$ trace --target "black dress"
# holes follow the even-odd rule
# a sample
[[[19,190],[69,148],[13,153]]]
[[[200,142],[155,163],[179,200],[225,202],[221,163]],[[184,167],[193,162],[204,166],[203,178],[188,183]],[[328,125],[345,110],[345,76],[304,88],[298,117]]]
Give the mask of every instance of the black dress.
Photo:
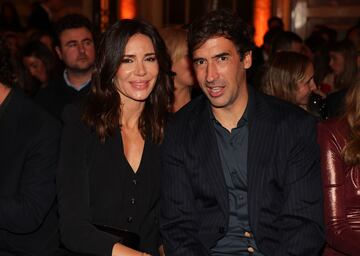
[[[107,226],[136,233],[140,238],[139,250],[154,255],[158,255],[159,238],[158,217],[158,204],[160,192],[160,173],[161,169],[160,154],[160,147],[146,140],[139,168],[135,174],[124,155],[120,129],[102,144],[95,133],[91,132],[80,120],[79,109],[71,104],[64,112],[64,119],[65,125],[62,138],[59,168],[58,185],[61,239],[67,249],[79,253],[98,255],[111,255],[113,244],[121,240],[118,236],[100,230],[94,225]]]

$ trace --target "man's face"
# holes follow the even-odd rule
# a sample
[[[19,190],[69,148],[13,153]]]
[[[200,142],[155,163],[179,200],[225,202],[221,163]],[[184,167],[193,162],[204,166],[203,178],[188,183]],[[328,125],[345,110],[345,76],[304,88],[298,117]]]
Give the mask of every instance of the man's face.
[[[55,47],[60,59],[64,62],[67,69],[71,71],[78,72],[88,72],[92,67],[94,63],[95,57],[95,51],[93,39],[91,32],[86,28],[82,27],[80,28],[76,28],[64,30],[60,35],[60,47]]]
[[[240,56],[233,42],[223,37],[217,37],[206,40],[205,43],[193,52],[193,63],[196,76],[200,86],[210,101],[213,108],[225,108],[230,109],[241,103],[241,96],[247,97],[246,80],[246,69],[250,67],[252,61],[250,52],[244,56],[243,61],[240,60]]]

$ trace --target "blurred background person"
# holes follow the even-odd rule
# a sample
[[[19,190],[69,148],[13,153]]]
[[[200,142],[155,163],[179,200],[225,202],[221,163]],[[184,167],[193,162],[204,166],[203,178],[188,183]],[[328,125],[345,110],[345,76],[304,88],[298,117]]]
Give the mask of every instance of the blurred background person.
[[[14,73],[9,59],[10,55],[4,41],[0,39],[0,255],[13,256],[11,255],[45,256],[54,255],[58,248],[59,241],[57,212],[55,204],[55,180],[58,155],[58,147],[60,135],[60,125],[44,111],[35,104],[19,89],[14,87]]]
[[[270,60],[277,52],[284,51],[288,51],[300,53],[303,53],[304,46],[302,38],[297,34],[293,32],[289,31],[283,31],[278,34],[275,37],[272,42]]]
[[[192,67],[191,61],[188,55],[187,40],[187,32],[181,28],[169,27],[160,30],[160,34],[164,40],[172,60],[172,70],[174,73],[174,102],[172,107],[172,111],[176,112],[190,101],[192,97],[192,90],[195,83],[195,79]]]
[[[43,31],[53,31],[54,13],[55,13],[60,10],[64,6],[65,2],[64,0],[39,0],[41,1],[34,2],[32,8],[32,10],[29,16],[27,21],[28,29],[31,29]]]
[[[284,30],[284,25],[283,21],[280,17],[274,16],[273,16],[269,18],[267,22],[268,30],[268,31],[274,29],[278,29],[282,31]]]
[[[312,62],[307,56],[299,53],[286,51],[280,51],[275,54],[269,63],[269,67],[264,78],[264,84],[262,88],[262,91],[269,95],[271,95],[297,105],[310,113],[309,104],[310,95],[312,91],[316,90],[316,86],[314,82],[314,68]],[[314,114],[319,117],[323,117],[324,114],[320,112]]]
[[[346,39],[352,42],[354,45],[356,49],[357,53],[357,62],[358,70],[360,67],[360,24],[358,24],[350,28],[347,32]]]
[[[1,4],[0,11],[0,32],[8,31],[21,32],[24,30],[24,29],[20,21],[20,19],[17,11],[13,3],[8,1],[9,2],[4,2]]]
[[[346,255],[355,256],[359,255],[360,249],[360,196],[359,192],[360,184],[360,86],[360,81],[358,77],[346,94],[345,106],[344,110],[345,114],[339,117],[331,119],[319,124],[318,129],[318,141],[320,145],[321,151],[322,174],[323,180],[325,225],[326,231],[326,240],[327,244],[324,251],[324,256],[335,256]]]
[[[48,47],[49,49],[50,50],[55,53],[54,38],[53,34],[51,32],[43,31],[34,31],[28,36],[28,40],[31,41],[39,41]]]
[[[50,113],[60,120],[63,109],[66,105],[75,101],[79,100],[87,94],[91,85],[91,80],[95,58],[95,39],[92,24],[89,19],[82,15],[76,14],[72,14],[62,17],[56,24],[55,37],[55,49],[58,56],[64,66],[63,74],[58,79],[50,80],[47,87],[39,91],[34,100],[46,109]]]
[[[60,72],[59,67],[58,60],[51,50],[49,50],[47,46],[42,43],[38,41],[31,41],[24,45],[21,52],[21,57],[23,65],[30,79],[26,79],[24,82],[24,89],[31,97],[35,96],[40,88],[44,88],[48,86],[49,81],[57,79],[60,77]]]
[[[359,73],[359,69],[357,65],[357,52],[355,47],[353,43],[347,40],[343,40],[334,44],[330,49],[330,65],[332,72],[331,74],[332,78],[332,93],[327,96],[327,100],[328,116],[331,117],[337,116],[343,114],[344,109],[344,99],[348,89],[354,84],[356,80]]]
[[[158,220],[158,207],[160,195],[161,165],[161,143],[163,139],[165,122],[172,103],[173,83],[171,76],[171,59],[167,53],[165,44],[156,29],[147,22],[135,20],[120,20],[111,26],[103,35],[98,48],[92,87],[84,103],[77,107],[72,105],[64,111],[65,126],[63,130],[58,181],[59,187],[58,195],[60,208],[60,228],[62,241],[67,248],[74,252],[96,255],[128,256],[159,255],[161,243]]]

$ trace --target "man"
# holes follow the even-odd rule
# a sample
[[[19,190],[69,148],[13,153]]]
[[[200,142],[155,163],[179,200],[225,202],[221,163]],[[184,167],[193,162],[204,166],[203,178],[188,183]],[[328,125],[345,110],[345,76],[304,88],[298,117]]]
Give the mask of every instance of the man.
[[[63,75],[59,80],[49,82],[49,86],[38,93],[35,100],[47,110],[56,117],[60,119],[63,108],[70,103],[85,95],[89,90],[92,72],[95,59],[95,54],[94,39],[91,22],[84,16],[76,14],[72,14],[64,17],[59,20],[56,27],[57,40],[55,49],[60,59],[64,62],[65,68]]]
[[[315,136],[315,120],[304,111],[297,107],[269,96],[264,95],[247,86],[246,71],[251,65],[251,34],[248,28],[239,18],[224,10],[211,12],[191,25],[188,38],[189,51],[192,58],[197,79],[205,95],[194,100],[177,113],[169,123],[165,134],[163,164],[164,168],[160,218],[160,226],[167,256],[178,255],[196,256],[207,255],[318,255],[324,241],[323,232],[321,178],[319,162],[319,152]]]
[[[60,133],[60,124],[52,117],[26,97],[24,93],[18,89],[12,87],[14,83],[13,75],[8,52],[4,45],[4,41],[0,40],[0,174],[0,255],[18,255],[41,256],[53,255],[57,250],[59,241],[57,213],[54,203],[56,193],[55,186],[55,173],[58,154],[58,148]]]
[[[33,4],[33,9],[31,13],[28,18],[28,28],[33,29],[35,29],[43,31],[51,32],[53,28],[53,20],[54,12],[56,12],[60,10],[64,5],[64,1],[62,0],[44,0],[38,3],[37,2]]]
[[[276,35],[276,36],[273,41],[271,49],[271,53],[270,60],[277,52],[282,51],[290,51],[300,53],[304,52],[304,46],[303,41],[301,37],[295,33],[290,31],[283,31]]]

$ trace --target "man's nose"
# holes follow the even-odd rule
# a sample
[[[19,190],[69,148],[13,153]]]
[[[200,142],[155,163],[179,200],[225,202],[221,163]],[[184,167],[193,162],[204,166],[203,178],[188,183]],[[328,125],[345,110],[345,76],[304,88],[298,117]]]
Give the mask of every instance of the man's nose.
[[[209,62],[206,69],[206,82],[212,82],[217,80],[218,76],[218,72],[217,68],[215,64],[211,62]]]

